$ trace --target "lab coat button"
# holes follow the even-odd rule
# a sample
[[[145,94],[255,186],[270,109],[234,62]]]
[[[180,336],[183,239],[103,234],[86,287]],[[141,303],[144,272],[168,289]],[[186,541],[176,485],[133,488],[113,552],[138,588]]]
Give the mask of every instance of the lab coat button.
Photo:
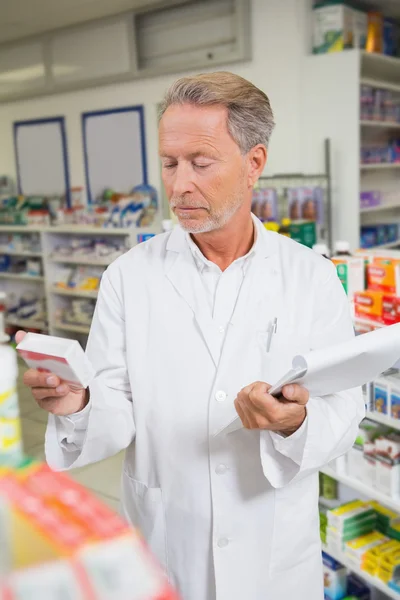
[[[226,392],[219,390],[218,392],[217,390],[215,397],[217,401],[221,402],[225,400],[227,396]]]
[[[220,475],[221,474],[225,474],[227,470],[227,466],[223,464],[219,464],[215,469],[216,474]]]
[[[218,326],[218,330],[220,334],[223,334],[225,331],[224,327],[220,326],[219,328]]]
[[[218,547],[220,548],[224,548],[228,546],[229,544],[229,540],[226,538],[220,538],[217,543]]]

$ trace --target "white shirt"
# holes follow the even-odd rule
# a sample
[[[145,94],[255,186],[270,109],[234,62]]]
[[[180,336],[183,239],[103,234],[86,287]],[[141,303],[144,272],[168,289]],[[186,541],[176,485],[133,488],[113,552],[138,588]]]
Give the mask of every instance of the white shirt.
[[[228,324],[233,314],[247,270],[251,261],[257,250],[257,237],[249,252],[244,256],[237,259],[229,265],[227,269],[223,271],[214,263],[206,258],[188,233],[187,241],[191,250],[196,265],[202,280],[208,301],[211,314],[217,330],[220,335],[220,353],[222,349]],[[256,228],[253,232],[257,235]]]

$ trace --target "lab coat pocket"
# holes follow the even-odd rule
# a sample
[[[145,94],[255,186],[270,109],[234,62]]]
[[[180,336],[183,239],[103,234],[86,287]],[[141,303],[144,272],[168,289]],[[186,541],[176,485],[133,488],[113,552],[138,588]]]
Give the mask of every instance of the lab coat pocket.
[[[123,510],[128,521],[138,528],[142,534],[150,548],[167,574],[168,571],[166,528],[165,517],[162,492],[161,488],[150,488],[143,483],[134,479],[125,472],[123,473],[122,498],[122,502]]]
[[[309,477],[294,481],[286,486],[275,490],[275,508],[270,567],[270,574],[274,575],[299,566],[306,563],[321,552],[318,505],[318,476],[314,474]]]

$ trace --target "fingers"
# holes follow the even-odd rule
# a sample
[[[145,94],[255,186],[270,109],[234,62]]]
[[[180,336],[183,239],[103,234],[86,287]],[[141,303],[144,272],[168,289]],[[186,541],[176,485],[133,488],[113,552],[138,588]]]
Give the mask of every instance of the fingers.
[[[57,399],[66,395],[69,391],[68,385],[62,384],[61,385],[56,387],[57,388],[51,387],[36,387],[32,388],[32,393],[36,401],[40,401],[40,400],[56,398]]]
[[[60,378],[55,375],[51,373],[43,373],[33,369],[28,369],[25,373],[23,377],[23,381],[26,386],[33,388],[55,388],[61,384]]]
[[[282,394],[284,398],[292,402],[295,402],[300,405],[305,406],[309,399],[309,393],[307,389],[299,385],[295,384],[290,385],[286,386],[282,389]]]
[[[24,338],[26,334],[27,333],[22,330],[20,330],[16,332],[15,337],[16,343],[19,344]]]

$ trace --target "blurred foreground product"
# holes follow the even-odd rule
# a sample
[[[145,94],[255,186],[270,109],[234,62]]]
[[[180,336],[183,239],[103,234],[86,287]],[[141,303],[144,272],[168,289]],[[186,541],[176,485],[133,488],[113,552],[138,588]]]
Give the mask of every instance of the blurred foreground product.
[[[12,348],[6,345],[0,345],[0,464],[13,464],[22,458],[22,450],[21,431],[17,393],[16,387],[18,374],[16,354]],[[0,548],[2,539],[0,526]]]
[[[27,459],[14,468],[0,465],[0,600],[27,600],[33,598],[48,600],[178,600],[162,572],[153,559],[139,533],[131,528],[124,520],[84,488],[63,474],[54,472],[46,465]]]

